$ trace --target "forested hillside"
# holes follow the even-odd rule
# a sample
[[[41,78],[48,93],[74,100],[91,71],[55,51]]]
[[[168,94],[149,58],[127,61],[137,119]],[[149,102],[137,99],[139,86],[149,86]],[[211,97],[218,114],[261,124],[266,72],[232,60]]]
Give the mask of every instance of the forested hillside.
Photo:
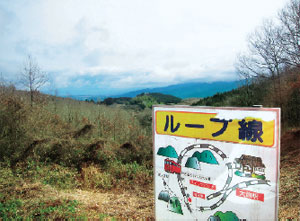
[[[276,20],[265,20],[262,25],[249,35],[248,40],[248,50],[241,52],[237,58],[235,66],[240,78],[245,81],[245,85],[240,88],[221,94],[219,93],[213,96],[202,99],[194,103],[194,105],[221,106],[243,106],[262,105],[265,107],[280,107],[282,112],[282,124],[287,127],[294,126],[300,126],[300,32],[300,10],[299,1],[293,0],[280,11]]]
[[[171,95],[169,95],[158,93],[142,93],[133,98],[127,97],[111,98],[111,97],[104,99],[103,102],[99,102],[102,104],[108,105],[117,104],[121,104],[127,106],[127,108],[136,109],[141,109],[150,108],[155,104],[175,104],[180,103],[181,99]]]
[[[6,85],[2,83],[0,90],[0,169],[1,173],[0,184],[0,217],[4,219],[9,218],[49,218],[112,217],[133,217],[152,216],[152,212],[148,212],[149,208],[133,214],[131,210],[126,213],[120,208],[110,213],[106,210],[109,205],[98,207],[89,201],[80,199],[79,189],[92,198],[92,191],[99,191],[122,190],[131,195],[133,200],[152,190],[152,156],[151,109],[136,111],[70,99],[51,96],[35,92],[32,100],[29,92],[19,91],[13,86]],[[148,200],[147,205],[152,201],[149,193],[143,201]],[[100,198],[105,196],[98,193]],[[70,194],[66,196],[66,189]]]

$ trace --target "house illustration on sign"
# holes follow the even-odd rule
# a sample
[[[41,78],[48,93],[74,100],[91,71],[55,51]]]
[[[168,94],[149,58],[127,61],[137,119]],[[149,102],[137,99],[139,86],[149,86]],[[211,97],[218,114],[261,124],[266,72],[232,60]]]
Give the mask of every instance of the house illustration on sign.
[[[260,177],[262,180],[265,174],[265,166],[263,163],[261,158],[249,155],[245,155],[243,154],[240,158],[236,158],[235,161],[236,164],[239,165],[240,171],[237,171],[236,175],[242,176],[243,175],[247,177],[253,177],[260,178],[256,176],[260,176]]]

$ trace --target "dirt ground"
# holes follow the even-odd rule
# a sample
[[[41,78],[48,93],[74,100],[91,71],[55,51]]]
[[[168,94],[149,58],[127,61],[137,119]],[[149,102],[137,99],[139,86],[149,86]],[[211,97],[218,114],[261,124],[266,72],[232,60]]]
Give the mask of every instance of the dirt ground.
[[[77,200],[82,203],[81,207],[89,218],[99,218],[99,214],[103,214],[109,217],[122,218],[129,219],[154,219],[154,208],[153,189],[142,191],[123,191],[122,193],[114,191],[115,192],[106,192],[106,193],[87,191],[77,190],[73,192],[67,193],[61,193],[59,194],[65,198]]]
[[[280,174],[280,184],[279,207],[279,218],[284,219],[296,219],[300,220],[300,130],[294,130],[283,134],[281,141],[281,151]]]
[[[75,200],[79,202],[76,211],[77,216],[92,219],[97,219],[101,218],[109,220],[112,218],[121,219],[145,219],[150,220],[154,219],[154,208],[153,189],[151,186],[147,189],[139,190],[138,189],[126,191],[115,191],[103,192],[88,190],[82,190],[78,189],[72,190],[58,190],[48,185],[44,185],[40,183],[25,183],[14,190],[23,194],[22,199],[29,204],[33,201],[37,201],[41,199],[52,202],[64,200]]]

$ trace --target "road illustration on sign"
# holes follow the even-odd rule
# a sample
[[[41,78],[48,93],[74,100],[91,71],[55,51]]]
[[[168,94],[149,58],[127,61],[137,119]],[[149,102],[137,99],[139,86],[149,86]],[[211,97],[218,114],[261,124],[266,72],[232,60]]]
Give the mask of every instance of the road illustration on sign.
[[[171,145],[159,148],[157,155],[166,157],[164,160],[164,171],[172,176],[177,176],[177,182],[182,196],[177,196],[169,186],[165,180],[166,176],[162,176],[162,180],[164,188],[159,194],[158,199],[166,202],[169,211],[183,215],[182,205],[184,205],[191,214],[195,216],[194,212],[202,212],[216,209],[226,202],[227,197],[233,192],[236,191],[236,196],[251,199],[263,201],[263,194],[256,193],[252,191],[246,190],[249,186],[262,185],[270,185],[265,176],[265,166],[260,157],[245,155],[235,158],[234,162],[229,162],[225,164],[224,170],[227,170],[227,176],[223,188],[217,191],[215,185],[210,183],[199,181],[196,177],[189,179],[189,184],[215,191],[206,196],[201,193],[193,192],[193,194],[187,192],[187,188],[183,181],[187,179],[186,174],[182,172],[182,168],[187,168],[199,171],[201,171],[201,164],[206,164],[212,166],[220,166],[218,160],[224,161],[228,158],[225,153],[215,146],[210,144],[193,144],[183,149],[179,155]],[[209,206],[193,206],[192,202],[194,198],[198,198],[208,201],[208,202],[213,199],[219,199],[213,203]],[[232,185],[231,186],[234,174],[246,180]],[[193,153],[189,158],[188,154],[193,151]],[[184,159],[186,159],[186,163],[183,165]]]

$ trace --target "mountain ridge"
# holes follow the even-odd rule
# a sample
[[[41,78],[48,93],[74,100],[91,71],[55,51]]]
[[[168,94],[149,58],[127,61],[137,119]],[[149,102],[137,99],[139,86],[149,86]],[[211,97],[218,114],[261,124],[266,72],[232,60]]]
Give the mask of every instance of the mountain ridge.
[[[142,93],[154,93],[154,92],[172,95],[183,99],[188,98],[201,98],[211,96],[217,93],[220,93],[234,89],[243,84],[242,83],[241,81],[217,81],[215,82],[209,82],[211,83],[203,82],[191,82],[173,85],[165,86],[166,87],[149,88],[133,91],[117,95],[117,97],[134,97]]]
[[[217,93],[221,93],[235,89],[244,84],[242,81],[218,81],[214,82],[190,82],[172,85],[166,86],[165,87],[147,88],[131,91],[114,95],[108,96],[110,95],[74,95],[68,96],[78,100],[83,100],[87,99],[96,101],[100,99],[102,100],[109,97],[113,98],[124,97],[128,97],[133,98],[140,94],[145,93],[160,93],[174,96],[182,99],[189,98],[202,98],[212,96]]]

